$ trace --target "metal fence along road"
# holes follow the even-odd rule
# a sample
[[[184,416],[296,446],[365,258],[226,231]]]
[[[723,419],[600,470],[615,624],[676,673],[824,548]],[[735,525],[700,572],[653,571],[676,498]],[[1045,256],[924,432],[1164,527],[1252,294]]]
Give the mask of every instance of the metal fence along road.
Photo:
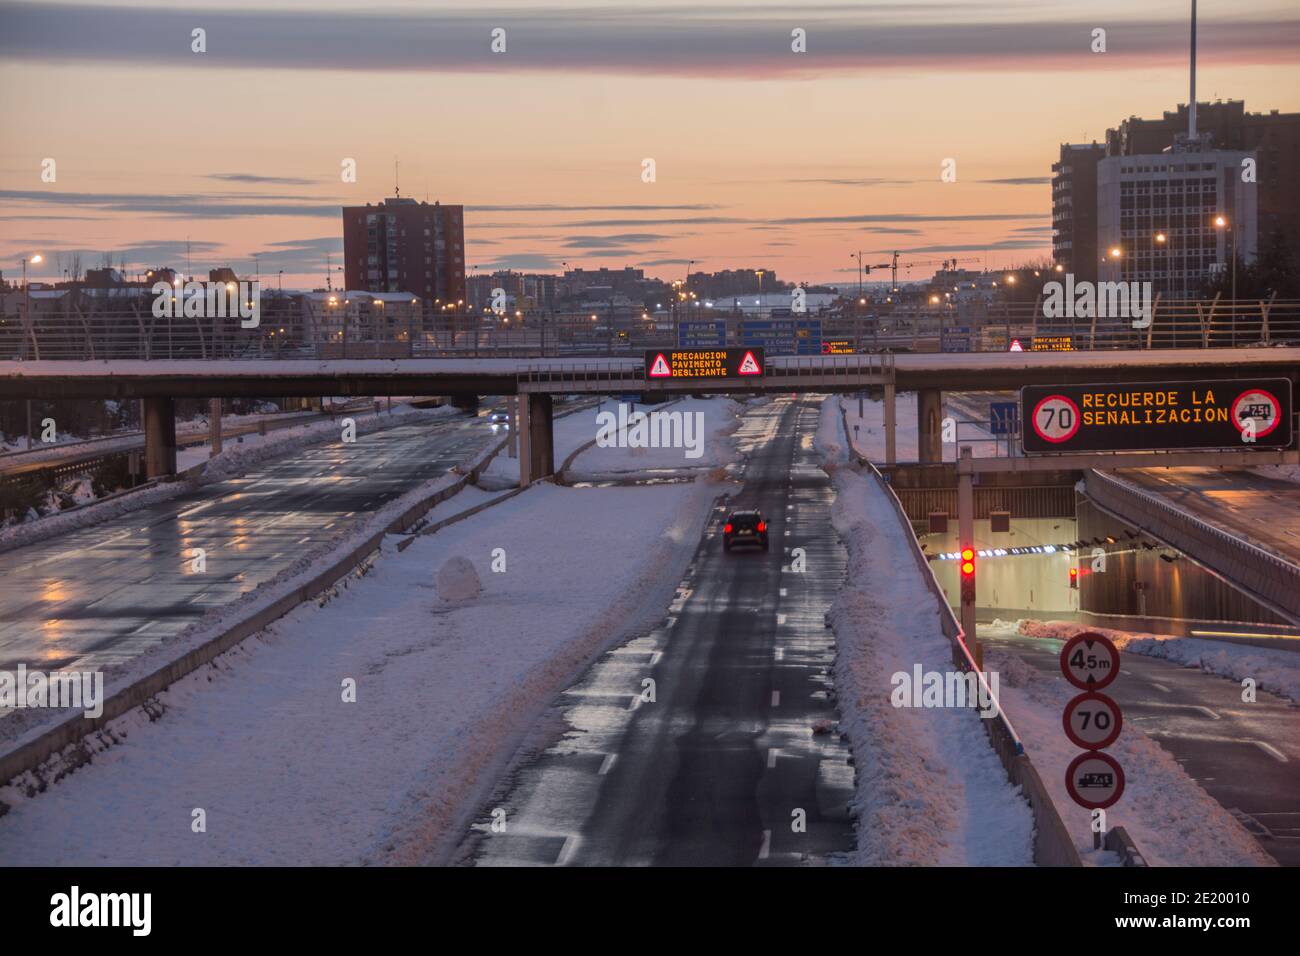
[[[416,305],[338,314],[306,308],[264,307],[257,328],[242,328],[239,317],[156,317],[148,311],[30,310],[0,317],[0,360],[189,359],[269,359],[600,356],[634,355],[651,348],[761,346],[772,356],[888,352],[942,352],[1069,351],[1260,347],[1300,343],[1300,301],[1204,301],[1157,301],[1149,320],[1087,317],[1050,318],[1038,303],[981,306],[973,310],[932,308],[792,314],[787,310],[745,313],[710,310],[705,315],[651,315],[634,310],[599,313],[453,314]]]

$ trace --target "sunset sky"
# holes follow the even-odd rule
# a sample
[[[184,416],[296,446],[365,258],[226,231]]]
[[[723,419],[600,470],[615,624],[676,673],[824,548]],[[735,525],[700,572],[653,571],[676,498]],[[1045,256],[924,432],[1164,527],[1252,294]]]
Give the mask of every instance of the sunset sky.
[[[403,195],[466,205],[467,267],[558,271],[561,266],[638,266],[665,278],[679,278],[692,258],[704,271],[747,266],[775,269],[780,279],[844,283],[857,280],[851,253],[862,250],[878,262],[895,247],[922,261],[957,256],[996,268],[1050,255],[1050,168],[1061,142],[1091,141],[1129,115],[1153,118],[1187,100],[1188,0],[1008,0],[1004,2],[785,2],[613,3],[600,0],[352,3],[335,0],[236,0],[224,3],[0,3],[0,271],[13,279],[24,255],[46,256],[34,278],[57,279],[78,254],[84,269],[124,258],[129,272],[163,264],[183,268],[188,238],[196,273],[226,263],[251,276],[257,253],[263,281],[284,269],[286,288],[324,285],[326,252],[341,264],[341,207],[392,196],[396,157]],[[1293,0],[1201,0],[1200,99],[1243,99],[1251,111],[1300,111],[1300,9]],[[340,182],[342,159],[357,160],[358,183]],[[207,30],[207,53],[190,52],[192,28]],[[807,30],[807,54],[790,52],[794,28]],[[492,28],[506,29],[506,53],[490,52]],[[940,182],[940,163],[956,159],[958,182]],[[1095,27],[1107,30],[1107,53],[1090,52]],[[657,182],[640,180],[645,157],[656,160]],[[57,162],[57,182],[40,180],[46,157]]]

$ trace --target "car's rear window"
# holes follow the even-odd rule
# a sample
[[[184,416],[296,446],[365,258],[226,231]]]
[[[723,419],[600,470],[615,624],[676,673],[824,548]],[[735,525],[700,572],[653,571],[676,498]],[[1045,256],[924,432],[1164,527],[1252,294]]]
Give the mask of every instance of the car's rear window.
[[[733,515],[731,521],[734,527],[748,529],[752,529],[756,527],[760,520],[758,516],[750,514],[744,515]]]

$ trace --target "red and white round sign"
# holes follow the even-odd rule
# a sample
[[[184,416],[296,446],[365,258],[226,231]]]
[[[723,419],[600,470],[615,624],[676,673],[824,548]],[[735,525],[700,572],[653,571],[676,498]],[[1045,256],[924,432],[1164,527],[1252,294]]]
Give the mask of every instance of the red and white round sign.
[[[1072,743],[1084,750],[1100,750],[1110,746],[1118,739],[1122,729],[1122,717],[1118,704],[1106,695],[1094,692],[1087,692],[1074,697],[1066,707],[1063,716],[1064,731]]]
[[[1047,442],[1060,443],[1068,441],[1078,432],[1080,421],[1079,409],[1075,402],[1067,396],[1055,394],[1044,398],[1035,406],[1031,419],[1033,429],[1038,436]]]
[[[1081,754],[1072,761],[1067,770],[1065,783],[1069,794],[1076,803],[1087,809],[1105,809],[1115,804],[1123,794],[1125,783],[1124,773],[1117,761],[1107,754],[1095,751]]]
[[[1265,436],[1275,430],[1281,422],[1281,404],[1275,395],[1263,389],[1252,389],[1242,393],[1233,401],[1230,414],[1233,425],[1242,433],[1246,433],[1246,420],[1252,420],[1254,427],[1253,436],[1257,438]]]
[[[1060,655],[1061,672],[1071,684],[1085,691],[1098,691],[1113,682],[1119,673],[1119,652],[1113,643],[1103,635],[1093,632],[1084,632],[1071,638],[1063,645]]]

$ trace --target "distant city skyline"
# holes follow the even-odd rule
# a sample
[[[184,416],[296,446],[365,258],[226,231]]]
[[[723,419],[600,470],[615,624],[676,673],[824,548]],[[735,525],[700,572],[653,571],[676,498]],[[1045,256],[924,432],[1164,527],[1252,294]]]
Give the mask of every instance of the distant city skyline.
[[[162,3],[0,3],[0,111],[7,129],[0,151],[0,270],[12,281],[23,257],[44,256],[28,277],[52,282],[77,254],[84,270],[125,255],[129,271],[184,264],[188,239],[195,272],[229,264],[299,288],[325,285],[327,255],[342,266],[342,208],[393,196],[396,159],[402,195],[465,206],[466,270],[638,267],[663,278],[748,266],[771,266],[790,282],[857,284],[856,252],[879,262],[895,247],[917,259],[969,258],[996,270],[1051,255],[1051,167],[1062,143],[1090,142],[1130,116],[1157,117],[1187,100],[1187,0],[1094,4],[1084,13],[1070,2],[822,3],[809,10],[790,3],[629,6],[574,0],[564,3],[426,4],[395,2],[357,14],[355,4],[319,0],[181,10]],[[1201,0],[1199,99],[1242,99],[1250,111],[1300,111],[1300,14],[1292,2]],[[206,29],[207,53],[191,53],[193,27]],[[506,52],[491,53],[491,29],[506,29]],[[1093,29],[1106,29],[1107,53],[1091,53]],[[957,182],[940,182],[941,162],[956,159]],[[807,54],[790,51],[795,28],[807,31]],[[345,158],[357,161],[357,182],[339,179]],[[57,181],[40,179],[46,158],[56,161]],[[644,159],[655,160],[655,182],[642,182]]]

